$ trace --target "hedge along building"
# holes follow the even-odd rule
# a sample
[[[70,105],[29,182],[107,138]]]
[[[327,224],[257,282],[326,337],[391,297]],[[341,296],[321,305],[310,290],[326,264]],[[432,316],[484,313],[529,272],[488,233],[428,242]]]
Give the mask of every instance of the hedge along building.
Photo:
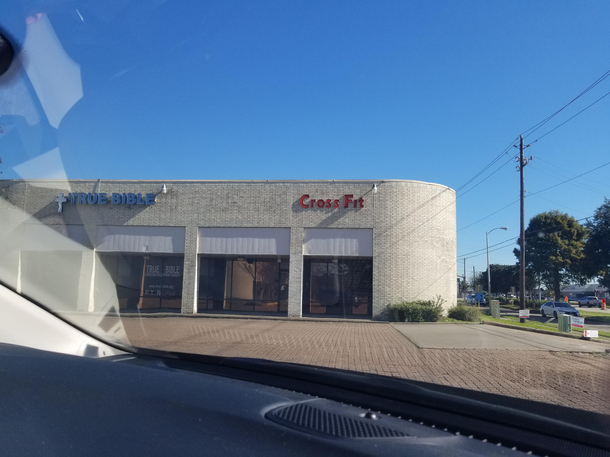
[[[18,283],[54,282],[53,275],[78,277],[78,285],[73,288],[69,306],[78,310],[95,310],[104,305],[95,301],[96,278],[104,268],[115,282],[121,312],[168,311],[185,313],[247,313],[301,316],[355,317],[385,319],[388,303],[442,297],[450,307],[456,298],[456,219],[455,192],[445,186],[417,181],[390,180],[308,181],[98,181],[75,180],[67,182],[9,180],[0,182],[1,204],[23,209],[22,216],[13,217],[9,225],[23,235],[15,245],[10,266]],[[67,250],[42,244],[41,227],[29,223],[38,220],[86,249],[69,255],[79,256],[72,271],[39,270],[40,257]],[[30,240],[40,240],[35,247]]]

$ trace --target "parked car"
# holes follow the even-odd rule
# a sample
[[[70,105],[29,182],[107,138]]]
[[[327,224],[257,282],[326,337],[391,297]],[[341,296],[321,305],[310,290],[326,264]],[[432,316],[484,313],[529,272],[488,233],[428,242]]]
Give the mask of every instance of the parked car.
[[[579,311],[571,306],[567,303],[561,302],[556,302],[550,301],[543,304],[540,308],[540,312],[543,317],[552,316],[557,318],[559,314],[567,314],[575,316],[580,317]]]
[[[587,297],[582,297],[578,299],[578,304],[580,307],[585,306],[590,307],[594,306],[597,307],[601,307],[601,300],[594,296],[585,296]]]
[[[467,304],[471,305],[479,303],[479,304],[484,305],[488,302],[487,301],[485,297],[479,295],[477,298],[477,294],[470,294],[466,296],[466,300]]]

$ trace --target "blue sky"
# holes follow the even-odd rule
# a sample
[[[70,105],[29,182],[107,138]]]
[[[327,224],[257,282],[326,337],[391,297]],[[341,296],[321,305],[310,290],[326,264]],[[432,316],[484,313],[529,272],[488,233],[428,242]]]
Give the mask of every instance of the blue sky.
[[[347,1],[287,2],[83,2],[76,11],[63,5],[23,11],[11,4],[4,27],[20,42],[25,38],[24,17],[37,12],[46,14],[67,56],[79,66],[83,92],[55,129],[40,123],[23,128],[12,118],[0,117],[0,149],[4,178],[19,178],[19,164],[57,147],[68,178],[141,179],[409,179],[436,182],[458,189],[506,148],[519,134],[557,110],[610,69],[610,2],[518,1],[407,1],[359,2]],[[531,194],[610,161],[610,95],[526,150],[535,159],[526,168],[526,189]],[[517,203],[480,222],[473,223],[518,199],[518,174],[510,157],[518,150],[514,148],[481,178],[503,165],[500,171],[457,200],[458,256],[485,247],[485,231],[500,226],[510,226],[508,232],[496,231],[490,236],[490,245],[518,236],[519,212]],[[610,170],[609,166],[526,200],[526,217],[557,208],[579,219],[591,215],[609,194]],[[609,77],[525,141],[529,143],[610,91]],[[492,263],[515,263],[511,247],[492,252]],[[485,269],[484,254],[467,260],[467,271]]]

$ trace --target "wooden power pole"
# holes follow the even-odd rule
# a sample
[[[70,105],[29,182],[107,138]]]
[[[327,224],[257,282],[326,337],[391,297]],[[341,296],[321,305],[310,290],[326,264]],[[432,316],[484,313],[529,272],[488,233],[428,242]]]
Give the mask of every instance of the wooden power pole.
[[[524,157],[524,143],[523,136],[520,134],[520,144],[519,148],[520,152],[519,159],[520,183],[520,277],[519,285],[520,284],[519,296],[520,300],[520,309],[525,310],[525,274],[526,270],[525,257],[525,238],[524,234],[525,230],[524,203],[524,195],[525,191],[524,186],[524,167],[528,164],[529,160]],[[525,323],[525,318],[520,318],[521,323]]]

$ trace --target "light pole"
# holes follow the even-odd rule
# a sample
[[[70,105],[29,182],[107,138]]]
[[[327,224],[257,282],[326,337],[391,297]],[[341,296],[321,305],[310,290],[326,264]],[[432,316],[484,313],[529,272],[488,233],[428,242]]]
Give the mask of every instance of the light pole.
[[[489,300],[491,300],[491,284],[490,273],[489,252],[489,244],[488,239],[489,233],[494,232],[492,231],[500,229],[503,230],[508,230],[508,227],[498,227],[486,232],[486,236],[487,258],[487,268],[488,284],[488,288]]]

